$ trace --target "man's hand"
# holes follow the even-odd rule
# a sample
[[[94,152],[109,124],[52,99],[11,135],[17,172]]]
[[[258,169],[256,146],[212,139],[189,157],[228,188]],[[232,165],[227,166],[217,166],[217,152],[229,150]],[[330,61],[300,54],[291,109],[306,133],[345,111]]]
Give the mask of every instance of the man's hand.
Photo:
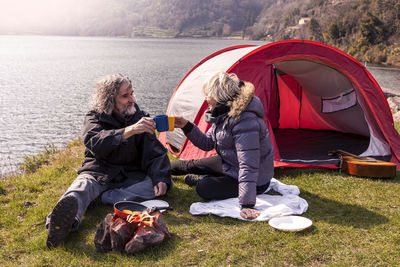
[[[158,184],[154,186],[154,192],[156,197],[159,196],[161,196],[165,194],[167,190],[167,186],[166,183],[162,182],[159,182]]]
[[[175,117],[175,123],[174,127],[177,128],[181,128],[185,126],[188,121],[184,118],[182,117]]]
[[[242,209],[240,213],[241,217],[243,217],[245,219],[249,219],[249,220],[257,218],[260,214],[261,213],[257,210],[248,208],[243,208],[245,209]]]
[[[147,133],[154,134],[155,132],[155,127],[156,129],[155,123],[153,119],[148,117],[142,117],[138,122],[125,128],[124,134],[123,135],[125,140],[132,136],[132,135],[139,134],[147,132]]]

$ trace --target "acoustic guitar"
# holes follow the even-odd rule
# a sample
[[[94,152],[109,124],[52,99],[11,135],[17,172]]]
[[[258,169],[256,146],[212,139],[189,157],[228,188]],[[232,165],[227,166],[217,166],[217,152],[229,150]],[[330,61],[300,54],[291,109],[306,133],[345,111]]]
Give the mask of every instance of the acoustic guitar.
[[[328,153],[330,155],[338,155],[340,158],[340,164],[339,169],[342,171],[351,175],[358,176],[377,178],[394,178],[396,175],[396,164],[391,162],[377,160],[371,157],[366,157],[354,155],[348,152],[341,150],[335,150]]]

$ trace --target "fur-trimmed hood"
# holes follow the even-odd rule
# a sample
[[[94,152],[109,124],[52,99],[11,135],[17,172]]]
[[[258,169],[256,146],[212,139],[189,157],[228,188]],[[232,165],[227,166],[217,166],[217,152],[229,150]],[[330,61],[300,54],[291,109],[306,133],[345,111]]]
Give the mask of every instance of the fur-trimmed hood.
[[[231,107],[227,116],[237,119],[245,110],[251,112],[255,113],[257,116],[262,118],[264,115],[264,109],[262,104],[260,100],[256,97],[254,97],[255,88],[252,84],[248,82],[244,82],[244,86],[241,87],[241,93],[232,101],[227,102],[227,106]]]

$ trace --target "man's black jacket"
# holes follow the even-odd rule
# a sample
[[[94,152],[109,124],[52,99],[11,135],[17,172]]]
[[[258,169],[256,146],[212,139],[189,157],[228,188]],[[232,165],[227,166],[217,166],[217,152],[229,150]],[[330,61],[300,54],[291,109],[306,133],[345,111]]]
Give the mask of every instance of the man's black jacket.
[[[120,182],[126,179],[136,179],[139,183],[146,175],[152,178],[153,186],[161,182],[165,182],[170,189],[172,185],[170,170],[170,164],[165,147],[160,143],[154,135],[146,133],[134,135],[124,141],[123,138],[124,128],[137,122],[144,116],[148,116],[148,114],[140,110],[138,106],[135,104],[137,111],[133,116],[128,116],[124,118],[113,112],[112,115],[100,114],[93,111],[89,112],[85,118],[83,130],[83,140],[86,147],[85,154],[85,158],[81,168],[78,173],[88,173],[95,177],[97,181],[103,184]]]

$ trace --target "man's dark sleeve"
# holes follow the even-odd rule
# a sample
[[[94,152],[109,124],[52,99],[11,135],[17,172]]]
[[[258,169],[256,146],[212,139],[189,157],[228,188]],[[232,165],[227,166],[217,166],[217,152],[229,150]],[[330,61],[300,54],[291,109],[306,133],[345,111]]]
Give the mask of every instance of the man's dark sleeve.
[[[112,151],[120,146],[123,138],[124,129],[119,129],[105,130],[100,124],[98,119],[98,115],[94,113],[90,113],[86,115],[83,130],[83,141],[85,146],[98,158],[106,158]]]
[[[150,176],[153,182],[153,185],[157,185],[159,182],[163,182],[167,184],[168,189],[172,188],[171,169],[170,161],[168,157],[166,148],[160,143],[154,135],[149,134],[145,133],[143,137],[142,156],[142,167],[146,174],[146,175]]]

